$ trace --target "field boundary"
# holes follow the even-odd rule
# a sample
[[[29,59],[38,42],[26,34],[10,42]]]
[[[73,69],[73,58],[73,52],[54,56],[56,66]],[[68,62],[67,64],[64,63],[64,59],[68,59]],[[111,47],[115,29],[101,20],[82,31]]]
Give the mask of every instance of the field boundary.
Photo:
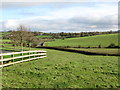
[[[101,53],[91,52],[79,50],[76,50],[65,48],[52,47],[35,47],[38,48],[42,48],[51,49],[63,51],[72,52],[79,53],[87,55],[96,55],[109,56],[120,56],[120,54],[111,54]]]
[[[28,61],[42,58],[47,57],[46,55],[46,51],[40,50],[36,50],[32,51],[28,51],[16,52],[6,53],[0,54],[1,59],[0,60],[0,67],[2,67],[12,65],[18,63],[24,62]],[[4,56],[9,56],[9,58],[4,58]],[[21,59],[18,61],[16,61],[16,59]],[[17,55],[18,54],[18,56],[14,56]]]

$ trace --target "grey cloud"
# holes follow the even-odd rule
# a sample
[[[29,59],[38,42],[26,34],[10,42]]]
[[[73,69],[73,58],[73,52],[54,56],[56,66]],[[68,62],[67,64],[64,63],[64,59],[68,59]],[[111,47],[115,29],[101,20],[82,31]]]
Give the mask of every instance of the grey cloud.
[[[71,23],[79,23],[91,25],[117,25],[117,14],[115,15],[104,16],[100,18],[91,17],[87,16],[89,17],[74,17],[69,20]]]
[[[37,22],[36,20],[37,24],[41,24],[35,27],[33,25],[34,29],[34,31],[36,27],[37,29],[36,30],[40,30],[46,32],[52,31],[50,32],[54,31],[55,32],[62,32],[60,31],[69,32],[74,32],[89,31],[93,31],[100,30],[98,31],[103,30],[110,30],[114,27],[111,25],[106,25],[102,24],[100,25],[93,23],[95,24],[92,24],[88,23],[90,24],[83,23],[85,24],[79,23],[73,23],[72,21],[72,23],[68,21],[63,21],[63,23],[61,19],[60,23],[58,20],[52,21],[53,20],[48,21],[39,21]],[[92,27],[92,26],[97,26],[93,28]],[[45,26],[42,26],[43,25]]]
[[[39,2],[2,2],[2,8],[18,8],[27,7],[41,5],[45,5],[49,4],[52,8],[61,8],[68,7],[66,6],[72,3],[67,2],[60,2],[62,3],[56,2],[41,2],[37,1]],[[76,4],[78,4],[77,2]],[[74,1],[74,3],[75,3],[75,2]]]
[[[40,5],[44,4],[41,2],[2,2],[2,8],[19,8],[20,6],[20,8],[24,7],[28,7],[33,6]]]
[[[99,19],[87,17],[74,17],[67,20],[68,19],[58,19],[46,20],[39,18],[34,19],[22,20],[17,20],[16,23],[20,24],[24,24],[26,26],[30,28],[34,31],[49,32],[75,32],[90,31],[99,31],[114,30],[117,28],[117,23],[116,18],[117,20],[116,16],[112,15],[110,16],[103,17]],[[4,27],[7,29],[10,29],[8,28]]]

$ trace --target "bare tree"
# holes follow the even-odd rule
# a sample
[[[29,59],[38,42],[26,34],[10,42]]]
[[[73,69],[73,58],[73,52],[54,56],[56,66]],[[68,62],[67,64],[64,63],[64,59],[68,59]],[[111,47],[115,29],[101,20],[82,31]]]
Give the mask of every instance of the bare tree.
[[[23,51],[23,43],[27,42],[25,40],[28,33],[27,32],[27,28],[25,26],[21,25],[17,28],[17,31],[12,31],[11,36],[10,34],[10,38],[13,42],[14,46],[19,45],[21,46],[21,50]]]
[[[35,37],[33,37],[33,40],[32,47],[36,47],[41,41],[39,38]]]
[[[32,32],[28,31],[25,39],[26,43],[29,48],[29,51],[32,43],[33,43],[35,35],[34,37],[34,34]],[[30,29],[29,28],[29,30],[30,30]]]
[[[37,45],[39,41],[40,40],[36,37],[34,35],[30,30],[31,29],[26,28],[24,25],[20,25],[17,29],[17,31],[12,31],[11,35],[10,36],[11,41],[12,40],[14,47],[17,45],[21,46],[21,50],[23,51],[23,45],[25,45],[29,47],[29,51],[32,44],[33,47],[37,46]]]
[[[17,32],[15,31],[13,31],[9,36],[10,41],[11,40],[14,47],[14,52],[15,50],[16,45],[17,46],[19,42],[18,41],[18,37],[16,37],[17,35],[16,36]]]
[[[21,48],[22,46],[22,52],[23,50],[23,44],[25,41],[27,33],[27,28],[25,26],[21,25],[17,28],[17,32],[16,37],[18,37],[18,41],[19,41]]]

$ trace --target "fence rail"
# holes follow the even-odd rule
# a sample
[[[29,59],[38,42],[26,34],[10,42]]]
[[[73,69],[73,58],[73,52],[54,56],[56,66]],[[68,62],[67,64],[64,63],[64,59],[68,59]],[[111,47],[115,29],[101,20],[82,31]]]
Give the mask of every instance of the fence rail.
[[[0,54],[1,59],[0,60],[0,67],[2,67],[14,64],[28,61],[42,58],[47,57],[46,54],[48,52],[41,50],[37,50],[33,51],[26,51],[18,52],[6,53]]]

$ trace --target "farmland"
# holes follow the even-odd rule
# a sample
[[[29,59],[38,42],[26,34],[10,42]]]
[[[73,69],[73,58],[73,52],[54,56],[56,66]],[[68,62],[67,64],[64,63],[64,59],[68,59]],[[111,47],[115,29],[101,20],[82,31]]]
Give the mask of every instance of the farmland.
[[[105,35],[101,35],[93,36],[85,37],[73,38],[69,38],[64,40],[58,39],[54,41],[48,42],[44,45],[49,46],[75,46],[88,47],[88,46],[93,47],[99,47],[97,46],[101,45],[101,47],[105,47],[111,44],[111,43],[115,43],[113,44],[118,45],[118,35],[120,35],[120,34],[107,34]]]
[[[0,41],[0,45],[1,43],[2,47],[0,47],[0,49],[10,51],[16,50],[14,51],[20,51],[21,50],[21,46],[16,46],[15,49],[13,45],[8,43],[9,42],[11,42],[11,40],[7,39],[3,39],[1,40]],[[23,50],[27,50],[31,49],[32,50],[36,50],[36,48],[34,48],[24,47]]]
[[[20,1],[18,2],[11,2],[7,0],[2,3],[3,12],[1,12],[3,17],[0,20],[1,25],[0,32],[0,82],[0,90],[8,89],[32,89],[30,90],[38,89],[45,90],[49,89],[58,90],[67,90],[72,89],[79,90],[85,89],[96,90],[105,90],[103,89],[112,90],[119,90],[120,86],[120,72],[119,70],[120,66],[119,62],[120,52],[120,42],[119,35],[120,37],[119,20],[118,18],[120,3],[116,0],[109,1],[97,0],[88,1],[88,0],[80,2],[80,0],[65,0],[65,2],[62,0],[57,1],[53,0],[46,0],[42,2],[38,0],[29,2],[28,0],[24,0],[25,2]]]
[[[46,49],[42,49],[47,51],[47,57],[42,59],[35,60],[27,62],[16,64],[8,67],[4,67],[3,70],[2,74],[3,74],[2,78],[3,82],[3,88],[116,88],[119,86],[118,81],[118,57],[116,56],[98,56],[96,55],[92,56],[88,55],[84,55],[79,53],[68,52],[55,50]],[[84,46],[88,47],[88,46],[92,47],[93,46],[98,47],[100,43],[101,47],[107,46],[112,43],[113,43],[118,46],[118,34],[108,34],[106,35],[101,35],[86,37],[72,38],[68,38],[64,40],[58,39],[54,41],[44,43],[46,44],[44,45],[51,46],[79,46]],[[86,51],[92,52],[107,53],[114,54],[118,54],[118,49],[100,48],[70,48],[70,49]],[[7,43],[12,41],[6,39],[2,39],[4,43],[0,44],[3,45],[2,50],[14,50],[14,46],[12,46],[12,44]],[[21,47],[16,45],[15,50],[16,51],[20,51]],[[29,50],[29,47],[24,47],[23,50]],[[39,48],[31,48],[31,50],[39,50]],[[48,36],[41,36],[38,38],[46,37]]]
[[[41,38],[49,38],[53,36],[48,35],[40,35],[36,37]]]
[[[12,66],[3,68],[3,87],[6,88],[12,87],[13,88],[100,88],[98,87],[105,88],[116,88],[118,85],[118,81],[117,77],[118,73],[118,57],[111,56],[88,56],[80,54],[68,52],[54,50],[50,50],[46,49],[48,56],[47,54],[47,58],[37,60],[23,63],[19,64],[16,64]]]
[[[105,48],[70,48],[68,49],[78,50],[85,51],[98,53],[111,54],[119,54],[119,49],[115,49],[109,48],[111,49]]]

